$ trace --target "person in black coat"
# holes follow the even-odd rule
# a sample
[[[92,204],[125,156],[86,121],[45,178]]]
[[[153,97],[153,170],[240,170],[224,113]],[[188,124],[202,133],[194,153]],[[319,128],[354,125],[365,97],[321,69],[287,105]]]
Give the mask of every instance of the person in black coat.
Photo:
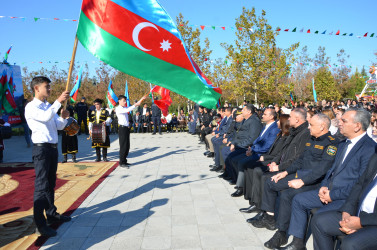
[[[136,111],[136,114],[134,115],[132,121],[133,119],[133,125],[134,133],[140,133],[140,129],[142,129],[142,116],[141,116],[139,111]]]
[[[154,126],[153,132],[152,135],[155,135],[158,127],[158,131],[160,135],[162,134],[161,131],[161,111],[159,107],[154,103],[153,103],[151,108],[152,114],[152,119],[151,119]],[[158,97],[156,96],[155,95],[154,100],[158,100]]]
[[[143,133],[147,132],[150,133],[151,131],[151,117],[149,111],[147,111],[145,115],[142,115],[142,131]]]
[[[88,112],[88,106],[86,102],[86,98],[84,97],[82,97],[81,101],[76,104],[75,107],[75,111],[77,114],[77,121],[80,128],[78,135],[79,134],[80,136],[81,132],[81,126],[82,122],[84,123],[84,127],[86,135],[89,135],[87,122]]]
[[[331,211],[318,214],[315,214],[312,220],[312,228],[315,250],[330,250],[334,249],[334,236],[345,236],[342,240],[341,245],[341,249],[347,250],[356,249],[360,250],[365,249],[377,249],[377,242],[376,238],[377,232],[377,201],[376,197],[377,189],[377,156],[375,153],[371,158],[368,166],[364,173],[352,189],[350,194],[344,205],[337,211]]]

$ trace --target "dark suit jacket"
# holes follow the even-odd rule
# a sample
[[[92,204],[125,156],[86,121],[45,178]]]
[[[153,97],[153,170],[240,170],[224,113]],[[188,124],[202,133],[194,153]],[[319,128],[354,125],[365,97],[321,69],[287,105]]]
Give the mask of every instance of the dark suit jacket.
[[[247,148],[252,145],[252,144],[259,135],[262,129],[262,125],[256,113],[253,114],[253,115],[246,120],[245,120],[241,123],[241,127],[239,128],[231,142],[235,147],[243,148]]]
[[[362,196],[365,190],[368,186],[373,180],[377,173],[377,154],[373,154],[371,158],[367,168],[352,189],[350,194],[346,202],[340,210],[343,212],[347,212],[352,215],[356,217],[358,210],[359,206],[362,201]],[[362,226],[377,226],[377,198],[376,200],[373,213],[368,214],[368,213],[362,211],[359,216],[360,220]]]
[[[364,172],[372,155],[374,154],[375,150],[376,143],[366,134],[360,139],[348,154],[346,158],[341,165],[337,169],[337,163],[341,154],[337,154],[333,166],[327,173],[321,185],[327,187],[331,186],[330,192],[330,196],[332,200],[345,200],[348,196],[352,188],[357,181]],[[345,145],[345,141],[339,144],[338,152],[342,152]],[[332,179],[332,186],[330,184]]]
[[[224,118],[222,119],[226,119],[225,122],[220,125],[219,134],[221,138],[224,134],[226,134],[229,129],[229,128],[231,125],[233,120],[232,116],[227,117],[229,118]]]
[[[271,162],[277,154],[278,155],[283,149],[284,151],[284,147],[288,145],[285,144],[285,140],[286,140],[288,136],[283,136],[279,134],[275,139],[273,145],[272,145],[267,153],[263,154],[264,159],[263,164],[265,166],[266,166],[271,163]]]
[[[133,118],[133,123],[142,123],[142,115],[139,115],[136,120],[136,115],[134,115]]]
[[[270,148],[274,142],[275,139],[280,130],[277,125],[277,122],[275,121],[270,126],[267,130],[263,135],[264,136],[259,136],[253,143],[252,147],[251,148],[252,152],[260,157],[260,155],[267,152]],[[260,134],[262,134],[265,128],[264,127]]]

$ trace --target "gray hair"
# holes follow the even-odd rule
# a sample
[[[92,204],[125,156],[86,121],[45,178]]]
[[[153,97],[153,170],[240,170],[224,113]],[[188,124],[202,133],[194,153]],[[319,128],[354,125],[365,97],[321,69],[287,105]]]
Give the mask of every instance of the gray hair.
[[[295,112],[299,116],[301,120],[306,121],[307,119],[307,111],[303,108],[297,107],[299,108],[295,108],[290,112]]]
[[[329,117],[326,115],[321,113],[317,113],[319,114],[314,115],[312,119],[315,117],[322,123],[324,124],[327,129],[329,129],[331,125],[331,121]]]
[[[354,123],[361,123],[362,129],[363,131],[367,131],[368,128],[370,123],[371,115],[368,111],[362,108],[348,108],[345,113],[349,112],[350,111],[355,111],[355,114],[353,118]]]

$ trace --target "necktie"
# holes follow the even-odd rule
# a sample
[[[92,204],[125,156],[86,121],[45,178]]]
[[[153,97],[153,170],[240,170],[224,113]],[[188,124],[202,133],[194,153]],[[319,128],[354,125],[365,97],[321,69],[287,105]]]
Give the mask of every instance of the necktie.
[[[340,167],[341,167],[346,153],[348,148],[349,144],[351,144],[351,142],[350,140],[346,140],[344,147],[342,151],[337,159],[336,164],[335,163],[334,169],[331,174],[331,178],[329,186],[330,191],[331,190],[333,185],[333,179],[336,174],[340,171]]]
[[[377,184],[377,177],[375,177],[373,181],[369,184],[361,196],[359,202],[359,206],[357,215],[359,216],[359,215],[361,211],[361,207],[364,201],[364,200],[368,194]]]

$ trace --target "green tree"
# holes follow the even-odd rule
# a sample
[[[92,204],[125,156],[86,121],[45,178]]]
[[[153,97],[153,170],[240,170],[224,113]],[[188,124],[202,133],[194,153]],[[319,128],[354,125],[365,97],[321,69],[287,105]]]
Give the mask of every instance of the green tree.
[[[341,96],[337,87],[337,85],[334,78],[331,73],[326,67],[322,67],[316,72],[314,80],[315,81],[315,85],[317,96],[318,101],[323,100],[339,100]],[[311,93],[313,93],[312,88],[311,89]]]
[[[234,92],[234,94],[249,100],[254,99],[254,102],[258,102],[258,99],[274,101],[284,99],[289,92],[289,87],[287,83],[287,77],[290,71],[290,66],[294,61],[293,53],[299,44],[295,43],[285,50],[276,47],[275,36],[279,33],[272,30],[272,26],[268,24],[266,17],[266,13],[263,9],[261,16],[257,16],[255,12],[255,7],[249,10],[244,7],[241,15],[236,20],[236,39],[234,44],[221,44],[228,51],[227,59],[231,65],[228,68],[230,77],[230,81],[223,83],[228,86],[221,86]]]

